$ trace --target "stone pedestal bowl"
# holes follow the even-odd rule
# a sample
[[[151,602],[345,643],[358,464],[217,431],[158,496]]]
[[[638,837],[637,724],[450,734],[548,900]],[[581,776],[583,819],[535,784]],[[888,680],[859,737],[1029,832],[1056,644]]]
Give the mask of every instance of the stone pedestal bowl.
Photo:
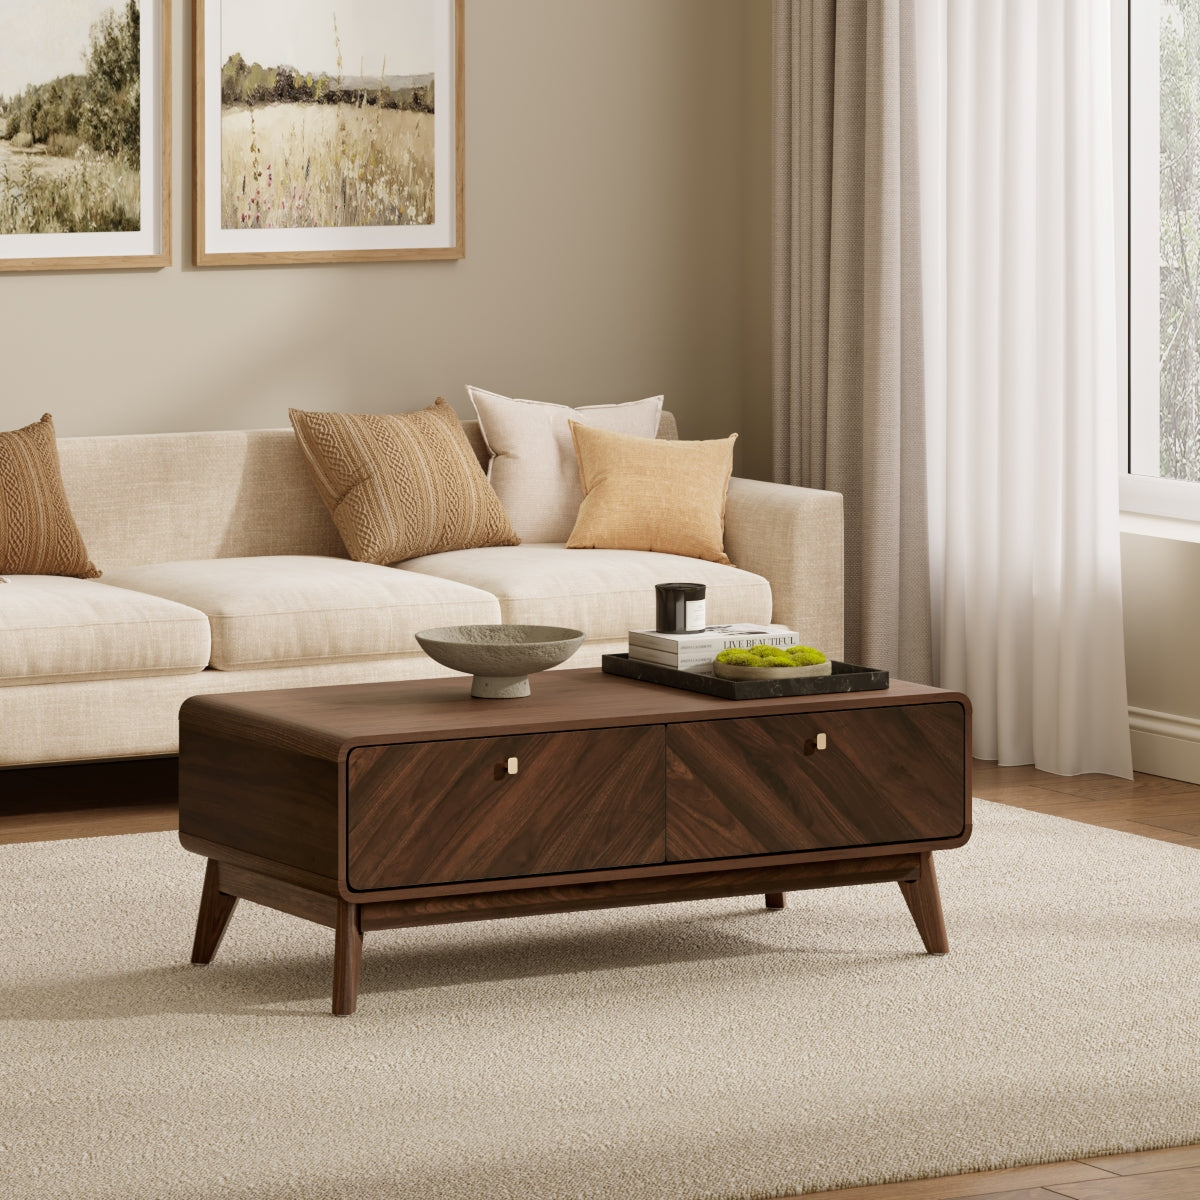
[[[435,628],[415,633],[416,640],[426,654],[441,665],[472,675],[471,696],[481,698],[517,698],[531,695],[528,675],[557,665],[567,660],[584,640],[584,632],[575,629],[536,625],[484,624]]]

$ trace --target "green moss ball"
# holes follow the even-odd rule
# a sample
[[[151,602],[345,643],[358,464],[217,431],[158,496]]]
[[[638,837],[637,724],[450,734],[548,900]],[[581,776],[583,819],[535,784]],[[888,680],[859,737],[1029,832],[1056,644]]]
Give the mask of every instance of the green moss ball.
[[[826,661],[826,655],[812,647],[794,646],[785,649],[777,646],[761,644],[748,649],[726,649],[717,654],[716,659],[724,664],[755,667],[786,667],[815,665]]]
[[[756,656],[747,649],[727,649],[718,653],[717,660],[727,664],[745,666],[756,666],[760,664]]]
[[[761,644],[748,649],[727,649],[716,654],[717,661],[732,665],[755,667],[787,667],[816,665],[827,661],[826,656],[820,651],[814,648],[799,645],[786,648]]]
[[[786,652],[790,659],[792,664],[798,666],[816,665],[827,661],[826,655],[820,651],[811,647],[798,645],[787,648]]]
[[[786,666],[792,665],[788,652],[780,647],[761,644],[751,648],[751,652],[759,657],[767,665],[775,664]]]

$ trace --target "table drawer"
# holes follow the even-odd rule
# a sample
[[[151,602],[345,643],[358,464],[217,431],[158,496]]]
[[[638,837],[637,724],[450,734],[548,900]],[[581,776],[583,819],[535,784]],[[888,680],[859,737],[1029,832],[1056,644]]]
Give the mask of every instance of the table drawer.
[[[665,857],[665,731],[661,725],[354,748],[347,759],[347,885],[354,890],[365,890],[659,863]]]
[[[668,728],[667,859],[676,861],[945,839],[960,836],[965,828],[968,780],[965,712],[961,704],[950,702],[674,724]]]

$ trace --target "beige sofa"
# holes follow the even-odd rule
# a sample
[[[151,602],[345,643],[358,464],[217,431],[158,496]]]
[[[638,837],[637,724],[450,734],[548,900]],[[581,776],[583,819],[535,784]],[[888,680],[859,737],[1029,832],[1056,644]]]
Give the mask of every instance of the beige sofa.
[[[181,701],[194,694],[387,680],[447,673],[422,653],[412,637],[420,629],[456,623],[501,622],[567,625],[585,630],[586,642],[566,666],[598,665],[602,653],[626,649],[628,629],[653,625],[654,583],[683,579],[706,583],[710,624],[741,620],[786,622],[835,658],[842,654],[842,515],[840,495],[735,478],[728,488],[725,547],[735,567],[665,554],[609,550],[568,550],[557,543],[494,547],[427,556],[387,568],[350,560],[316,491],[290,429],[279,430],[71,438],[58,440],[65,488],[90,556],[103,573],[99,580],[9,575],[0,590],[0,768],[158,759],[165,779],[177,746],[177,716]],[[486,452],[476,424],[465,424],[481,463]],[[674,421],[667,413],[659,436],[674,436]]]

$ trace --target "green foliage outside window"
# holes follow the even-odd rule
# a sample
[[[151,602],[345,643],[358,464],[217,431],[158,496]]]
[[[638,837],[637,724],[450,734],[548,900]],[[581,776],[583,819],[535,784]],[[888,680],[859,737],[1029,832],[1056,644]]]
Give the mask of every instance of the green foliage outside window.
[[[1163,0],[1161,8],[1159,81],[1160,133],[1160,292],[1159,333],[1160,475],[1171,478],[1200,482],[1200,0]]]

